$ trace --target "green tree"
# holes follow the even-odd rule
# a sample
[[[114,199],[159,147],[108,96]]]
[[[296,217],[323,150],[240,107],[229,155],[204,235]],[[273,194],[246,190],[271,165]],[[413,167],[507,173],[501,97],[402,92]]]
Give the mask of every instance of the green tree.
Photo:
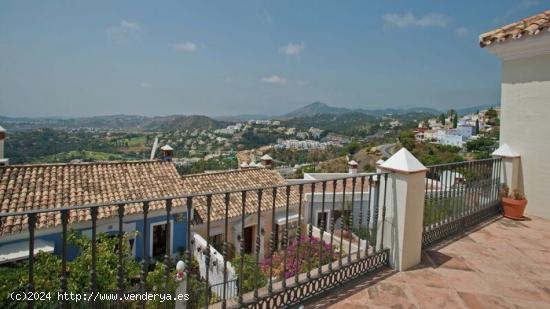
[[[404,131],[400,133],[399,140],[402,146],[411,151],[415,148],[415,143],[416,143],[415,139],[415,135],[414,132],[410,131]]]
[[[479,119],[476,119],[475,128],[475,135],[478,135],[480,131],[480,128]]]
[[[479,137],[479,138],[468,141],[465,146],[468,151],[473,152],[489,151],[491,149],[496,145],[496,140],[493,139],[488,137]]]
[[[498,114],[496,110],[492,107],[488,109],[485,113],[485,117],[489,119],[494,119],[498,117]]]
[[[446,120],[445,114],[442,113],[440,116],[440,119],[439,120],[441,124],[445,125],[445,118]]]
[[[231,264],[234,266],[240,284],[242,284],[242,292],[245,293],[252,291],[256,288],[261,288],[267,284],[267,278],[264,272],[261,270],[260,265],[256,264],[256,260],[254,256],[250,255],[243,255],[242,257],[239,255],[231,260]],[[241,263],[242,258],[243,265],[242,272],[240,267]]]
[[[118,243],[118,239],[101,233],[97,235],[97,259],[96,266],[98,291],[105,293],[117,293]],[[71,230],[68,240],[71,245],[75,246],[79,254],[75,259],[67,263],[68,283],[68,292],[79,293],[89,292],[91,261],[91,240],[87,237]],[[57,301],[57,292],[60,288],[61,258],[53,254],[40,252],[35,256],[34,267],[34,278],[36,290],[52,295],[51,300],[36,302],[34,307],[41,308],[51,308]],[[0,308],[18,308],[17,304],[9,303],[7,295],[12,292],[22,292],[26,291],[28,275],[28,260],[13,265],[0,267]],[[124,283],[126,287],[132,286],[131,280],[139,274],[139,264],[132,256],[129,248],[127,235],[123,235],[123,249]],[[76,303],[72,307],[80,305]]]
[[[458,124],[458,116],[455,114],[453,117],[453,128],[457,128]]]
[[[457,113],[454,109],[450,109],[447,113],[447,116],[452,117],[452,116],[456,116],[457,114]]]

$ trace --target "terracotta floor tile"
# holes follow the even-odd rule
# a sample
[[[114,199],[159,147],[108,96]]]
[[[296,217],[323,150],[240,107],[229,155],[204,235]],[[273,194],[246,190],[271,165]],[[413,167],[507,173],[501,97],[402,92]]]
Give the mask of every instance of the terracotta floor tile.
[[[501,308],[506,309],[508,308],[513,309],[517,308],[515,305],[498,296],[486,295],[474,293],[458,292],[458,294],[464,304],[466,308],[473,309],[497,308]]]
[[[421,268],[419,269],[407,270],[405,273],[406,282],[410,285],[418,285],[432,287],[441,288],[445,288],[449,287],[439,272],[431,268]]]
[[[410,286],[413,296],[418,303],[421,308],[427,308],[425,309],[434,308],[465,308],[463,304],[456,291],[451,289],[441,288],[435,288],[423,286],[418,286],[412,285]]]
[[[422,264],[404,272],[394,274],[342,300],[331,308],[462,308],[550,308],[550,220],[533,217],[531,221],[518,222],[506,219],[496,221],[455,241],[423,252]]]
[[[359,301],[364,304],[370,304],[380,306],[398,306],[401,308],[416,308],[417,306],[409,297],[406,291],[407,287],[405,284],[401,284],[388,282],[380,282],[374,286],[370,287],[365,291],[366,293],[361,292],[358,298]]]
[[[550,308],[550,303],[546,302],[534,301],[527,301],[522,299],[504,298],[507,302],[512,304],[518,309],[546,309]]]
[[[532,301],[550,301],[545,293],[532,283],[526,280],[526,279],[511,277],[504,275],[485,274],[482,278],[487,282],[492,291],[490,294],[495,295],[501,295],[504,297],[529,300]]]
[[[427,259],[430,259],[432,263],[430,264],[435,268],[447,268],[452,269],[469,271],[473,271],[467,264],[464,257],[453,255],[455,254],[446,254],[439,251],[427,251],[425,255]]]
[[[481,293],[486,293],[491,291],[486,281],[483,280],[481,274],[471,271],[466,271],[447,269],[441,269],[437,271],[442,275],[442,276],[447,284],[453,289],[460,292]]]

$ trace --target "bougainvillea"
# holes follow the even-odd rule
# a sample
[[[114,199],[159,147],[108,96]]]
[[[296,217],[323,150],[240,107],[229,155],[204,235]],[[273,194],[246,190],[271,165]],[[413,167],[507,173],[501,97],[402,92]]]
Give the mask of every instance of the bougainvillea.
[[[333,262],[337,256],[331,245],[315,237],[302,236],[291,242],[287,248],[274,252],[272,258],[268,257],[261,264],[262,271],[268,275],[270,271],[270,267],[273,267],[272,273],[274,277],[279,279],[292,277],[297,273],[308,272],[309,265],[313,269],[318,268],[320,261],[323,266],[330,262],[332,257]],[[286,269],[284,266],[285,250],[286,252]]]

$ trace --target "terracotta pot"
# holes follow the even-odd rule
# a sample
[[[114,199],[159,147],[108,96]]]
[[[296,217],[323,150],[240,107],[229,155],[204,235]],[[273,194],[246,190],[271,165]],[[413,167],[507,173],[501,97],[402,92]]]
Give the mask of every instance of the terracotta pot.
[[[517,220],[521,220],[524,219],[524,211],[527,204],[527,200],[517,200],[509,198],[502,198],[502,205],[505,217]]]

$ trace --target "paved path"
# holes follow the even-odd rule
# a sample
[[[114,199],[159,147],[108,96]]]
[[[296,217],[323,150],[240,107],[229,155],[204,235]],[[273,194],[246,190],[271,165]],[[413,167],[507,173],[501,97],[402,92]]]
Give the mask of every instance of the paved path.
[[[392,156],[395,152],[396,144],[394,143],[390,144],[385,144],[378,146],[378,148],[380,151],[382,156],[388,158]]]
[[[530,221],[517,222],[506,219],[501,219],[444,246],[424,252],[422,264],[406,272],[392,273],[377,281],[354,290],[352,294],[331,302],[332,309],[374,308],[550,308],[550,220],[534,218]],[[330,304],[325,303],[323,309]]]

